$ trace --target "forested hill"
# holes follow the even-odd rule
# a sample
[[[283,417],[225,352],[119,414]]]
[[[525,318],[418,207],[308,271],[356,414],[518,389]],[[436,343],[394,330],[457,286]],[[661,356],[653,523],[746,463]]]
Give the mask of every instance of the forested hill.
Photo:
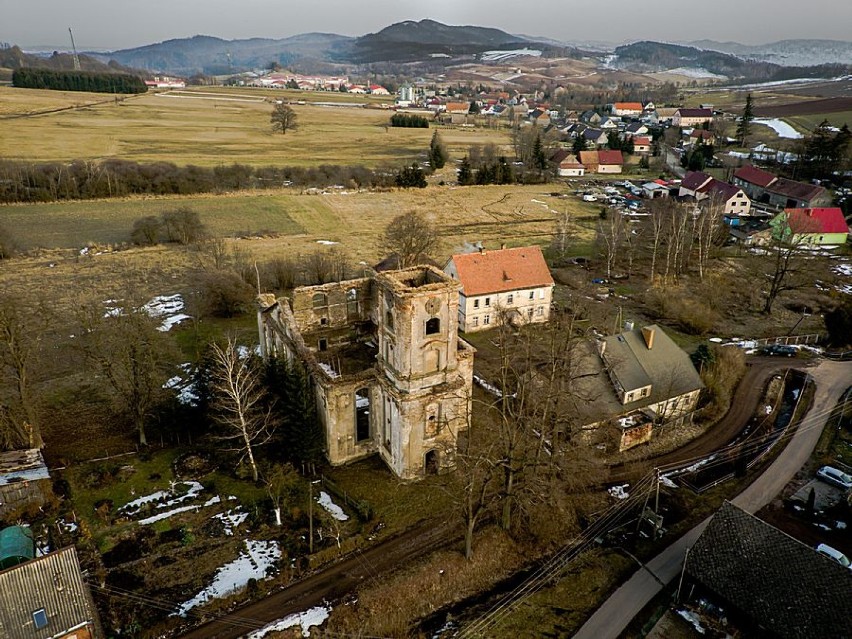
[[[24,53],[17,45],[0,49],[0,68],[12,70],[23,68],[31,68],[48,69],[56,71],[65,70],[69,71],[74,69],[73,55],[66,53],[55,52],[49,56],[42,56]],[[126,67],[114,61],[105,62],[85,54],[79,54],[81,70],[103,73],[139,73],[134,69]]]
[[[619,68],[636,72],[643,73],[685,68],[690,69],[700,69],[738,81],[768,81],[812,77],[836,77],[849,72],[849,65],[827,64],[817,66],[805,67],[782,66],[777,64],[744,59],[722,52],[680,45],[648,41],[642,41],[616,48],[614,65]]]

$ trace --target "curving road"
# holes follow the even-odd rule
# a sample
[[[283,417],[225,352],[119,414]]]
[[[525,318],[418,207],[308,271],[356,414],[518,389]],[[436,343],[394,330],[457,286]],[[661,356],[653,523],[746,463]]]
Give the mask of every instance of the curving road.
[[[754,513],[774,499],[809,459],[830,416],[830,411],[842,397],[844,392],[852,383],[852,362],[821,361],[819,365],[807,371],[816,383],[816,391],[812,407],[800,422],[792,439],[763,474],[731,501],[749,513]],[[679,574],[686,549],[693,545],[709,521],[708,517],[641,568],[604,603],[575,635],[573,639],[616,639],[629,623],[662,588]]]

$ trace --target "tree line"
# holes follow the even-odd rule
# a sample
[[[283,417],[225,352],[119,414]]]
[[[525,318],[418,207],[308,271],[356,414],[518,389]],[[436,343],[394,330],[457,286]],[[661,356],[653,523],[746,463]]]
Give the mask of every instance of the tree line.
[[[278,188],[283,186],[316,187],[343,185],[349,188],[394,186],[394,176],[358,165],[322,165],[318,167],[257,167],[241,164],[222,165],[217,167],[179,166],[169,162],[142,163],[117,159],[110,159],[101,162],[78,160],[68,163],[34,163],[5,160],[0,160],[0,203],[22,203],[119,197],[131,195],[161,195],[211,193],[248,189]]]
[[[122,73],[109,73],[75,70],[71,71],[24,67],[14,70],[12,78],[13,86],[23,88],[109,93],[135,94],[147,92],[148,88],[144,81],[138,76]]]
[[[390,117],[390,124],[392,127],[411,128],[429,128],[429,122],[425,117],[417,115],[396,113]]]

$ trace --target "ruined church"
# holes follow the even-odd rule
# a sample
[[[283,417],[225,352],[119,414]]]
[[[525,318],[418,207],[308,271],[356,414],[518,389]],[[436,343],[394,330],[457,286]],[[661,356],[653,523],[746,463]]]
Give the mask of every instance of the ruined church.
[[[458,314],[460,283],[433,266],[418,266],[407,269],[375,273],[347,281],[296,288],[288,299],[269,294],[259,296],[258,323],[262,356],[303,362],[311,376],[320,421],[324,427],[326,450],[330,464],[337,465],[378,453],[396,475],[404,479],[415,479],[453,467],[457,436],[470,424],[474,348],[458,337]]]

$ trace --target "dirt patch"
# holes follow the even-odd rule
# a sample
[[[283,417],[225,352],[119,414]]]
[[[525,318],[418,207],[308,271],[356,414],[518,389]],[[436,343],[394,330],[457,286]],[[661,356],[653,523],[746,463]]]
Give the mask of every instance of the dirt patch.
[[[817,100],[812,100],[769,106],[758,106],[754,109],[756,117],[779,117],[840,112],[848,111],[852,110],[852,97],[837,97]]]

